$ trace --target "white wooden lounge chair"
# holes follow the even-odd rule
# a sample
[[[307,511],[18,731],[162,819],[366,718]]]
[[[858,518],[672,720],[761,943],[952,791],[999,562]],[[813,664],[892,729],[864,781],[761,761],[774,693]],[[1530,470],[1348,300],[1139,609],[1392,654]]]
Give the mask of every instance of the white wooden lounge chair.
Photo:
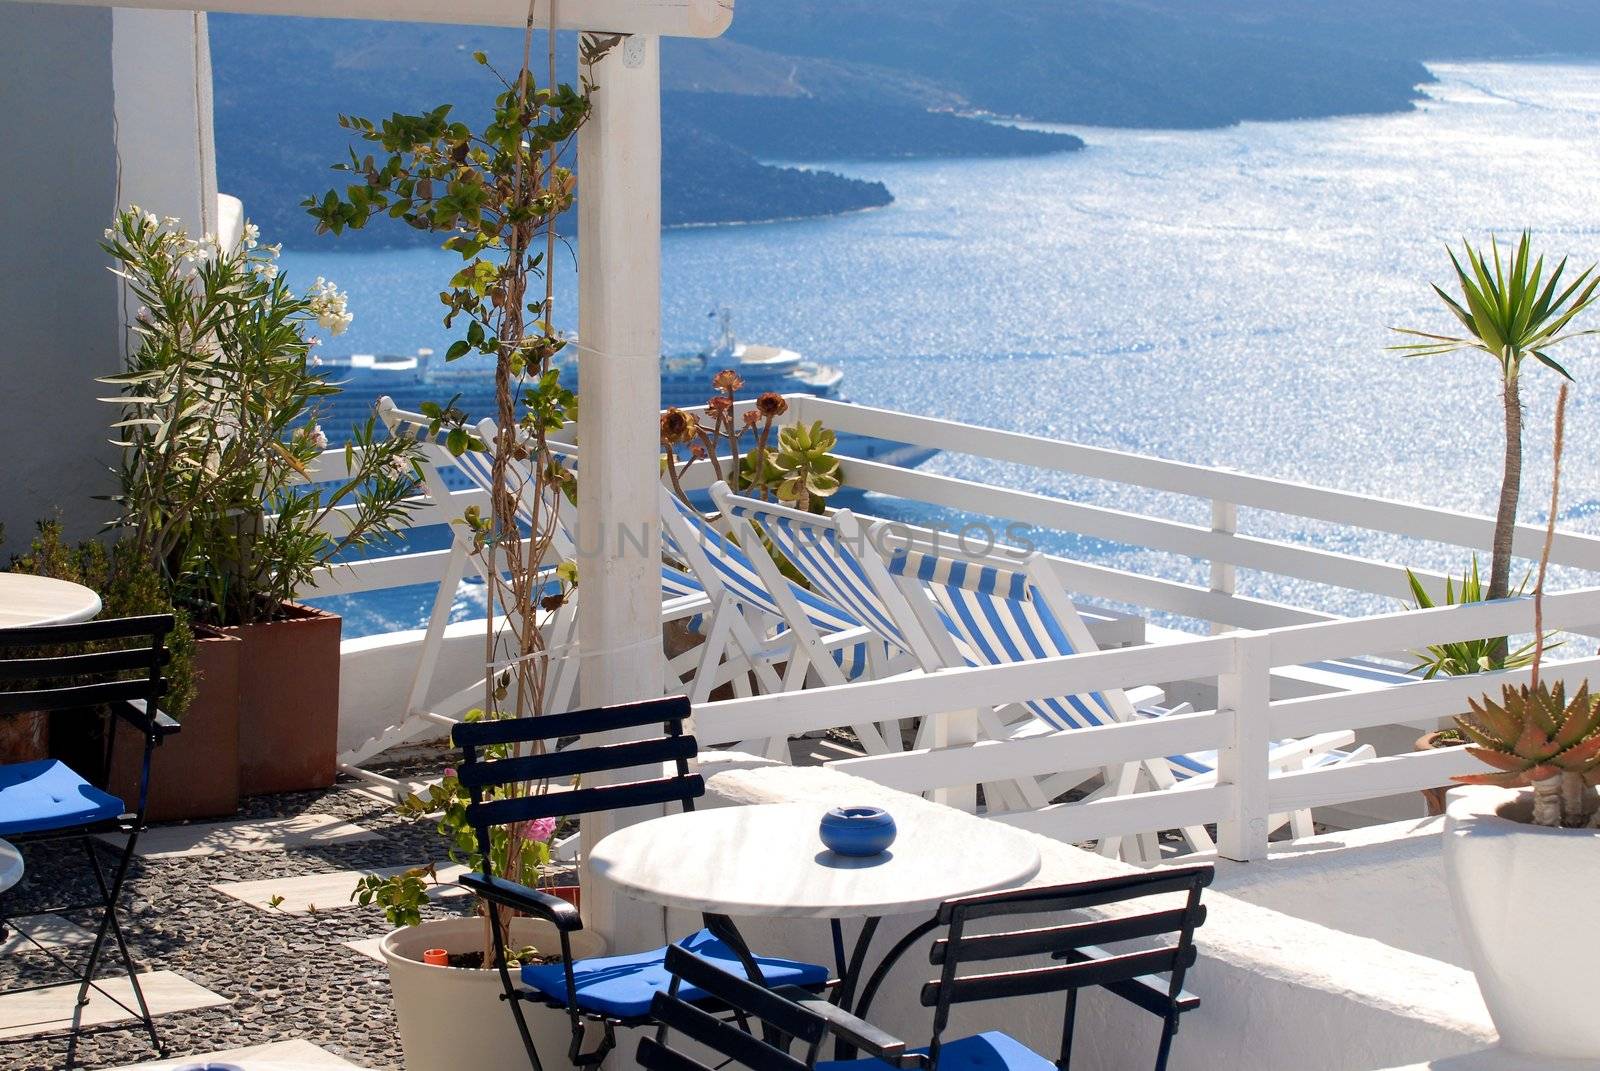
[[[429,617],[402,718],[377,735],[338,756],[340,770],[378,784],[399,798],[406,792],[400,783],[362,767],[381,753],[456,724],[467,709],[481,704],[484,688],[483,676],[440,696],[434,686],[437,664],[458,586],[469,567],[482,576],[483,562],[473,551],[471,534],[461,525],[451,525],[451,547]],[[431,419],[424,414],[401,410],[387,397],[379,399],[376,410],[392,435],[408,435],[419,443],[424,490],[434,503],[449,503],[452,493],[445,473],[453,469],[482,490],[492,485],[492,457],[484,451],[469,451],[458,458],[450,454],[438,437],[427,434]],[[547,684],[545,706],[550,713],[570,709],[575,700],[578,675],[575,653],[577,599],[561,605],[542,626],[548,651],[557,658]],[[697,580],[681,571],[663,566],[662,575],[663,620],[687,619],[703,613],[710,604]],[[549,560],[542,571],[546,582],[554,584],[554,564],[576,557],[575,542],[563,519],[558,519]],[[494,425],[486,420],[477,429],[485,444],[495,441]],[[518,513],[524,525],[531,521],[532,514],[525,503]]]
[[[885,550],[887,571],[917,613],[932,642],[949,665],[997,665],[1097,650],[1091,635],[1044,556],[1036,552],[1014,557],[999,554],[969,555],[954,547],[925,548],[897,542],[891,525],[879,521],[867,530],[867,545]],[[1036,720],[1035,726],[1007,726],[1012,738],[1031,732],[1063,732],[1112,722],[1163,716],[1189,709],[1186,704],[1170,708],[1133,700],[1120,688],[1085,694],[1035,699],[1020,705]],[[1106,771],[1104,793],[1125,794],[1139,789],[1141,780],[1156,789],[1208,783],[1216,779],[1216,752],[1206,751],[1165,757]],[[1340,764],[1374,756],[1370,745],[1346,751],[1354,742],[1354,733],[1342,730],[1273,744],[1268,761],[1276,770]],[[1288,821],[1296,838],[1313,834],[1310,811],[1273,816],[1273,829]],[[1191,850],[1202,851],[1214,847],[1204,827],[1181,830]],[[1147,838],[1138,855],[1153,862],[1154,845]],[[1117,850],[1116,838],[1105,838],[1100,847],[1108,854]],[[1065,786],[1045,779],[1042,792],[1052,794]],[[1044,805],[1049,796],[1024,799],[1029,808]]]
[[[992,665],[1097,650],[1089,631],[1041,554],[1015,558],[966,556],[955,550],[942,554],[893,547],[892,528],[882,521],[865,530],[847,509],[822,517],[732,494],[724,483],[712,488],[717,505],[755,538],[755,524],[812,584],[876,625],[888,620],[885,630],[927,670],[966,665]],[[1034,700],[1020,705],[1028,716],[1008,722],[1005,711],[977,711],[984,734],[995,739],[1012,739],[1185,710],[1158,706],[1160,688],[1138,689],[1137,705],[1124,690]],[[1142,777],[1158,790],[1215,777],[1215,755],[1197,754],[1150,760],[1104,771],[1103,793],[1124,794],[1138,790]],[[984,784],[985,800],[991,809],[1037,809],[1096,771],[1064,771],[1051,777]],[[1272,761],[1282,769],[1370,756],[1371,748],[1349,753],[1336,750],[1354,743],[1348,731],[1275,745]],[[1204,827],[1181,830],[1192,851],[1214,847]],[[1296,835],[1310,835],[1310,815],[1301,812],[1278,820],[1293,822]],[[1153,835],[1144,836],[1135,856],[1152,858],[1156,849]],[[1106,855],[1120,852],[1122,837],[1107,837],[1099,845]],[[933,734],[918,741],[925,747],[948,743]]]
[[[660,491],[665,553],[685,563],[700,580],[711,603],[700,662],[689,692],[692,702],[702,702],[709,696],[719,663],[734,659],[753,668],[763,691],[796,690],[813,678],[823,685],[844,684],[868,674],[870,670],[891,671],[898,668],[888,656],[883,640],[844,610],[782,576],[766,552],[748,556],[742,547],[756,544],[735,542],[663,486]],[[899,739],[885,740],[877,726],[868,722],[852,727],[869,754],[901,749]],[[787,761],[789,757],[784,737],[740,743],[737,747]],[[772,667],[783,665],[781,680]],[[789,623],[791,617],[800,623],[798,629]]]

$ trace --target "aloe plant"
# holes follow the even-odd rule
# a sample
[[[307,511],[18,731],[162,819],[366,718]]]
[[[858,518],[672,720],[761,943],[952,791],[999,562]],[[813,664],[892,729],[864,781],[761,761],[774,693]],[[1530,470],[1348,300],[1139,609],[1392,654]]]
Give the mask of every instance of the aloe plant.
[[[1586,682],[1568,701],[1563,681],[1504,687],[1500,703],[1485,695],[1481,701],[1469,700],[1470,714],[1456,718],[1457,725],[1473,744],[1468,750],[1495,771],[1455,777],[1461,783],[1533,788],[1533,822],[1548,826],[1580,826],[1591,822],[1596,810],[1596,795],[1591,783],[1600,771],[1600,697],[1590,693]]]
[[[1463,241],[1466,268],[1453,250],[1448,251],[1462,295],[1459,302],[1434,283],[1433,289],[1466,331],[1463,335],[1440,334],[1409,328],[1393,328],[1397,332],[1423,340],[1389,347],[1413,356],[1437,356],[1475,349],[1496,359],[1501,369],[1503,414],[1505,433],[1502,483],[1493,537],[1490,577],[1485,596],[1489,600],[1504,598],[1509,593],[1513,537],[1520,491],[1522,414],[1519,385],[1523,361],[1529,356],[1570,380],[1572,375],[1551,357],[1548,350],[1572,338],[1597,332],[1571,329],[1572,320],[1594,304],[1600,281],[1592,264],[1562,289],[1561,285],[1568,262],[1564,257],[1546,277],[1544,257],[1532,258],[1530,232],[1525,231],[1508,261],[1502,259],[1499,243],[1493,238],[1487,255]],[[1505,664],[1506,646],[1502,638],[1490,653],[1496,667]]]

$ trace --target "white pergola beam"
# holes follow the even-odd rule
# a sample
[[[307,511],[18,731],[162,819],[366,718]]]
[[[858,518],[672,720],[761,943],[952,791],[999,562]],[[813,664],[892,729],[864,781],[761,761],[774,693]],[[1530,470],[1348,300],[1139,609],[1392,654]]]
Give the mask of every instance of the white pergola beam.
[[[249,14],[522,27],[528,16],[527,0],[116,0],[116,7]],[[733,0],[535,0],[534,25],[548,26],[551,2],[555,2],[558,29],[706,38],[719,36],[729,27],[733,14]],[[109,6],[106,0],[46,0],[46,2],[82,6]]]

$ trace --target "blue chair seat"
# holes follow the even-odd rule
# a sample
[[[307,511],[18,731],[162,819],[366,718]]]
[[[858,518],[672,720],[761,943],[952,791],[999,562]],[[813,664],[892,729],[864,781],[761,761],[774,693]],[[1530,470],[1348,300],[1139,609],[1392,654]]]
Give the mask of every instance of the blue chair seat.
[[[627,1020],[647,1017],[655,993],[668,990],[672,978],[665,966],[666,946],[646,952],[581,960],[573,964],[577,1001],[581,1010]],[[829,971],[820,965],[757,955],[756,959],[769,986],[793,985],[812,988],[825,984]],[[746,974],[734,950],[704,928],[679,943],[683,948],[723,969],[742,977]],[[520,970],[523,983],[564,1007],[568,997],[563,966],[559,964],[527,965]],[[704,1000],[705,994],[690,984],[682,985],[678,994],[686,1001]]]
[[[939,1071],[1057,1071],[1057,1065],[1001,1031],[991,1031],[943,1043],[940,1048]],[[875,1058],[818,1062],[815,1071],[892,1071],[891,1065]],[[926,1054],[927,1048],[920,1048],[912,1051]]]
[[[123,801],[89,784],[70,767],[58,760],[45,759],[0,766],[0,836],[75,827],[115,818],[125,812]]]

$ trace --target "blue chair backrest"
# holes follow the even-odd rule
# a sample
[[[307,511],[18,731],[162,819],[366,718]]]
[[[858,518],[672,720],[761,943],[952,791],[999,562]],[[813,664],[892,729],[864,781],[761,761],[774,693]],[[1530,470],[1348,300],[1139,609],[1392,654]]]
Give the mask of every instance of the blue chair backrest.
[[[463,722],[452,727],[452,740],[464,753],[456,775],[470,793],[466,818],[477,834],[481,853],[489,858],[489,828],[532,820],[675,802],[689,810],[705,790],[701,776],[690,772],[689,763],[697,753],[696,739],[684,730],[691,706],[685,697],[669,697],[628,704],[531,717]],[[545,792],[512,794],[507,787],[529,782],[553,782],[582,775],[654,766],[658,769],[633,780],[590,787],[548,787]],[[626,742],[583,746],[582,735],[657,726],[660,734]],[[556,742],[573,737],[581,739],[557,751]],[[659,766],[670,763],[673,772],[661,774]]]

